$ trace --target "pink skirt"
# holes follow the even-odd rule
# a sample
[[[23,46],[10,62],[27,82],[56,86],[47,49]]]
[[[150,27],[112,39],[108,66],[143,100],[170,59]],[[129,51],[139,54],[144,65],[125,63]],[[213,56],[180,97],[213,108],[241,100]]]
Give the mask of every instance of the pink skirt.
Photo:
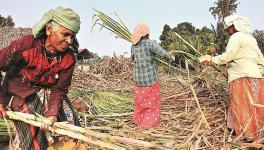
[[[134,107],[134,115],[133,120],[136,125],[147,128],[155,127],[158,125],[160,118],[160,85],[159,80],[149,87],[135,86],[134,87],[135,96]]]

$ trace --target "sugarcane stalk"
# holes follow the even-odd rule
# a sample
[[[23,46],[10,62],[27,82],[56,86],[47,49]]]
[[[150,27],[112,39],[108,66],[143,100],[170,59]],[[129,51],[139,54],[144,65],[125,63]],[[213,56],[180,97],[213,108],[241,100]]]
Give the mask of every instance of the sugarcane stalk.
[[[186,44],[190,47],[198,54],[201,56],[202,54],[188,42],[177,33],[178,32],[173,32],[174,34]]]
[[[194,60],[198,61],[199,59],[199,58],[189,53],[183,51],[175,50],[170,52],[173,52],[171,53],[177,52],[175,53],[180,53],[184,54]]]
[[[216,82],[214,83],[219,82],[218,84],[224,85],[226,84],[222,83],[219,79],[219,81],[214,79],[214,78],[207,77],[207,78],[202,77],[198,76],[194,76],[193,74],[189,74],[190,77],[200,80],[208,80]],[[173,66],[172,66],[166,62],[158,58],[156,58],[157,60],[165,65],[169,66],[170,68],[183,73],[188,73],[186,71]]]
[[[229,144],[241,147],[248,147],[260,149],[260,148],[264,148],[264,145],[259,143],[253,143],[255,142],[251,143],[244,143],[232,142],[228,142],[228,144]]]
[[[125,148],[119,146],[106,142],[98,140],[93,139],[80,133],[75,131],[71,131],[70,129],[66,130],[61,128],[59,128],[55,126],[49,126],[49,130],[58,134],[64,135],[77,139],[81,140],[90,144],[91,145],[102,148],[106,148],[114,150],[125,150]]]
[[[179,35],[178,33],[174,32],[176,36],[180,39],[186,44],[190,47],[198,54],[199,54],[199,56],[203,55],[194,47]],[[210,66],[212,67],[227,79],[228,77],[223,73],[222,72],[222,71],[213,64],[213,65]]]
[[[193,95],[199,110],[201,114],[202,119],[206,125],[209,130],[211,130],[211,128],[206,119],[204,113],[201,108],[200,105],[199,101],[195,92],[194,87],[190,84],[189,83],[190,88],[193,93]]]
[[[201,108],[200,105],[200,104],[195,91],[193,86],[192,85],[190,81],[190,77],[189,79],[190,75],[189,76],[190,72],[189,74],[188,62],[186,61],[185,60],[185,64],[187,71],[188,79],[190,88],[192,92],[197,105],[199,110],[201,114],[202,119],[206,125],[209,130],[211,130],[211,128],[206,119],[204,113]]]
[[[124,144],[128,144],[141,147],[150,148],[155,148],[163,150],[167,150],[170,149],[159,145],[155,143],[139,140],[128,138],[117,136],[111,136],[104,134],[95,132],[95,131],[83,128],[69,124],[57,122],[58,123],[54,123],[54,127],[55,126],[66,129],[71,129],[77,132],[81,132],[80,133],[95,137],[96,138],[102,139],[119,142]]]
[[[114,150],[125,150],[125,148],[115,145],[110,143],[92,139],[87,136],[84,136],[83,134],[76,132],[76,130],[73,131],[68,128],[69,129],[64,129],[59,127],[61,126],[56,126],[56,122],[52,127],[52,123],[46,118],[44,118],[44,117],[38,120],[39,116],[35,115],[18,112],[7,111],[6,113],[9,118],[10,119],[22,121],[26,123],[30,124],[37,127],[41,127],[45,125],[49,125],[48,130],[55,133],[68,136],[73,138],[81,140],[91,145],[102,148],[106,148]]]

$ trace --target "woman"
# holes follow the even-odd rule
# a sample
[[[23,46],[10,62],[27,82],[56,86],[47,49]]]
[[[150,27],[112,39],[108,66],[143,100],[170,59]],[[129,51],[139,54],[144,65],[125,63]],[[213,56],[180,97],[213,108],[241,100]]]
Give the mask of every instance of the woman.
[[[134,115],[133,119],[134,123],[139,126],[147,128],[151,127],[155,127],[158,125],[160,117],[160,84],[158,80],[157,65],[156,67],[155,58],[156,56],[160,56],[168,60],[175,60],[175,57],[170,53],[166,51],[155,41],[149,39],[150,30],[148,26],[144,24],[138,24],[135,28],[131,40],[133,44],[131,48],[131,52],[132,58],[135,64],[133,74],[135,98],[134,107]]]
[[[6,117],[6,106],[9,105],[13,111],[18,111],[33,114],[37,113],[46,116],[53,124],[61,114],[62,102],[67,99],[67,94],[71,81],[75,64],[75,57],[72,50],[77,50],[78,46],[76,44],[76,35],[80,28],[80,18],[73,10],[68,8],[58,7],[58,8],[49,10],[43,17],[32,29],[33,35],[24,36],[14,41],[7,47],[0,50],[0,71],[6,72],[6,75],[4,79],[0,75],[0,81],[2,81],[2,88],[0,91],[0,118]],[[25,150],[34,149],[47,149],[48,145],[48,142],[44,132],[38,128],[19,121],[14,121],[17,134],[14,143],[15,149],[21,149]],[[40,99],[39,95],[43,95],[44,99]]]
[[[248,22],[247,18],[240,16],[227,16],[224,20],[227,27],[227,31],[231,36],[229,40],[226,48],[226,52],[218,56],[212,57],[208,55],[203,56],[199,59],[202,63],[211,64],[228,64],[228,79],[230,94],[230,98],[228,103],[227,114],[227,127],[233,129],[238,136],[244,130],[244,134],[247,140],[256,140],[263,137],[263,133],[262,128],[264,125],[264,96],[263,81],[262,76],[264,64],[264,59],[262,54],[257,44],[256,40],[250,33],[248,26]]]

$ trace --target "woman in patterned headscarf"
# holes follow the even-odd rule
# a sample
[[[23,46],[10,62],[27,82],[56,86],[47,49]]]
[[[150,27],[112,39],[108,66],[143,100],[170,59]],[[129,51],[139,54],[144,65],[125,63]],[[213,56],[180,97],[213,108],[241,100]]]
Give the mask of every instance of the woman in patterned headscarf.
[[[67,94],[71,81],[75,64],[75,55],[72,53],[78,49],[78,43],[76,39],[76,35],[80,28],[80,18],[73,10],[68,8],[58,7],[58,8],[49,10],[42,18],[32,29],[33,35],[24,36],[14,41],[8,46],[0,50],[0,71],[6,72],[5,79],[0,75],[0,80],[2,83],[2,87],[0,91],[0,118],[6,117],[5,109],[7,105],[14,111],[20,111],[25,113],[45,115],[53,124],[61,114],[61,111],[63,100],[67,99]],[[17,132],[14,144],[15,148],[24,150],[39,149],[47,149],[48,143],[45,132],[34,126],[18,121],[14,121],[15,127]],[[40,100],[40,95],[44,95]]]
[[[134,90],[135,94],[134,111],[134,115],[133,119],[134,123],[142,127],[148,128],[149,127],[155,127],[158,125],[160,117],[160,84],[158,80],[157,65],[156,67],[155,58],[156,56],[160,56],[168,60],[175,60],[175,57],[170,53],[165,50],[155,41],[149,39],[150,30],[148,26],[144,24],[138,24],[135,28],[131,40],[133,44],[131,48],[132,59],[135,64],[133,75],[134,83],[135,83]]]
[[[259,48],[256,40],[250,33],[248,26],[248,19],[245,17],[234,15],[233,16],[229,16],[224,19],[227,31],[231,36],[229,40],[226,48],[226,52],[218,56],[212,57],[208,55],[203,56],[199,59],[202,63],[211,64],[228,64],[228,79],[230,94],[230,98],[228,103],[227,114],[227,127],[234,130],[238,136],[244,130],[244,134],[247,139],[251,141],[256,140],[264,136],[263,132],[264,120],[264,94],[262,74],[263,74],[264,60],[263,56]]]

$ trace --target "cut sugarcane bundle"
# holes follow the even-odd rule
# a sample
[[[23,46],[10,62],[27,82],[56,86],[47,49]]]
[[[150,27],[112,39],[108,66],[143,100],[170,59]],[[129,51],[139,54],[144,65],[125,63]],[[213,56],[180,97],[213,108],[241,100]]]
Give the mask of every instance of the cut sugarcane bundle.
[[[164,150],[170,149],[163,146],[153,143],[129,138],[117,136],[113,136],[96,132],[95,131],[72,125],[65,122],[56,122],[52,125],[51,126],[52,123],[46,118],[39,115],[28,114],[24,113],[18,112],[7,111],[7,114],[10,119],[18,120],[30,124],[34,126],[40,127],[44,125],[45,124],[49,125],[48,129],[52,132],[62,135],[64,135],[77,139],[81,140],[93,146],[97,147],[110,149],[117,150],[122,150],[127,149],[119,145],[120,143],[125,144],[127,144],[139,147],[150,148],[154,148]],[[108,142],[106,141],[117,142],[117,144]]]
[[[27,114],[25,113],[8,111],[6,112],[9,118],[12,119],[22,121],[26,123],[30,124],[34,126],[40,127],[46,124],[47,125],[49,125],[49,131],[62,135],[64,135],[77,139],[81,140],[91,145],[102,148],[106,148],[116,150],[124,150],[124,148],[110,143],[94,139],[91,138],[82,134],[77,131],[73,130],[75,129],[74,127],[72,131],[71,128],[65,129],[59,127],[61,126],[57,126],[57,123],[56,123],[52,126],[51,126],[52,124],[48,119],[39,115]]]

